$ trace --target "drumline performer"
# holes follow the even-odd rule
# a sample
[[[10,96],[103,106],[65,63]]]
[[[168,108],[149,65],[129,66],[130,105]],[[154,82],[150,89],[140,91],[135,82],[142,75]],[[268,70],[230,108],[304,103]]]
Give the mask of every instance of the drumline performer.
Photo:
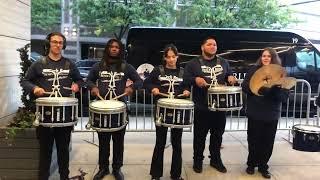
[[[30,92],[30,97],[33,98],[48,96],[53,88],[55,81],[59,81],[60,86],[55,86],[60,90],[59,93],[64,97],[70,97],[71,92],[78,92],[80,87],[84,83],[76,66],[72,61],[62,56],[62,50],[66,48],[66,39],[64,35],[59,32],[53,32],[48,34],[45,40],[45,56],[32,64],[28,70],[21,86],[28,92]],[[52,153],[52,149],[54,140],[56,144],[60,178],[60,179],[64,180],[68,179],[69,173],[69,148],[71,133],[73,125],[62,127],[51,127],[45,127],[40,124],[37,128],[37,135],[40,145],[39,178],[41,180],[45,180],[49,179],[50,173],[50,168]],[[50,111],[46,110],[42,113],[44,118],[59,118],[50,114],[58,114],[59,108],[54,109],[53,113],[50,106]],[[56,79],[54,74],[47,73],[50,71],[62,72],[65,74]],[[64,119],[68,120],[71,119],[71,112],[66,110]],[[50,122],[54,119],[45,119]],[[72,87],[70,88],[64,88],[66,87]]]
[[[104,54],[100,62],[96,63],[91,69],[87,78],[87,83],[92,95],[94,96],[103,97],[108,93],[108,84],[103,81],[106,81],[106,77],[102,77],[102,71],[107,71],[111,73],[121,72],[122,74],[121,79],[115,82],[115,92],[117,95],[121,95],[125,94],[129,96],[137,89],[141,88],[142,84],[142,81],[139,76],[134,67],[124,61],[124,47],[121,41],[114,39],[110,39],[105,47]],[[99,144],[99,170],[94,177],[94,180],[103,179],[104,176],[110,173],[109,168],[110,144],[111,136],[113,143],[113,157],[112,166],[113,170],[112,173],[116,180],[121,180],[125,178],[121,170],[122,165],[123,166],[124,137],[126,127],[118,131],[112,132],[98,132]],[[126,87],[127,78],[133,81],[133,82],[130,86]],[[125,98],[121,96],[118,100],[125,102]]]
[[[289,90],[281,87],[277,85],[272,86],[271,88],[265,87],[260,87],[258,93],[261,95],[254,94],[250,88],[250,81],[257,70],[262,67],[275,64],[281,66],[281,61],[277,53],[273,48],[268,47],[263,50],[261,55],[257,61],[255,66],[251,67],[246,75],[242,85],[243,92],[247,93],[247,103],[246,114],[248,118],[248,128],[247,132],[248,148],[249,152],[247,160],[247,166],[246,172],[249,174],[254,174],[256,166],[258,170],[264,178],[271,178],[271,174],[268,170],[269,166],[267,164],[272,154],[275,136],[277,128],[278,121],[280,117],[281,109],[281,103],[287,100],[289,94]]]
[[[168,92],[169,85],[164,85],[169,82],[166,80],[161,81],[159,77],[163,77],[167,76],[181,78],[182,81],[183,72],[183,68],[178,66],[177,60],[178,58],[178,51],[176,47],[172,44],[168,44],[164,49],[163,55],[164,63],[152,70],[150,74],[144,81],[144,86],[147,92],[151,92],[155,96],[156,100],[155,102],[164,94]],[[157,124],[157,118],[155,114],[156,130],[156,142],[153,153],[151,165],[150,174],[153,177],[151,178],[156,180],[163,176],[163,159],[166,142],[168,127],[165,127],[160,124]],[[171,179],[180,180],[184,180],[181,176],[182,160],[182,154],[181,140],[182,136],[183,128],[171,128],[171,142],[173,150],[172,159],[171,169],[170,173],[171,175]],[[190,88],[181,82],[174,85],[174,92],[173,97],[177,98],[180,97],[185,98],[190,96]]]
[[[211,69],[217,66],[222,67],[222,71],[216,77],[217,83],[222,84],[228,83],[232,85],[236,83],[236,79],[233,75],[228,62],[223,58],[216,56],[217,48],[217,44],[214,37],[206,37],[201,44],[202,55],[192,60],[185,66],[184,81],[188,84],[193,86],[193,100],[195,104],[194,126],[193,155],[193,170],[197,173],[201,173],[203,168],[203,161],[204,157],[203,154],[205,147],[206,137],[210,129],[210,142],[209,146],[210,156],[210,166],[218,170],[219,172],[226,173],[227,171],[221,159],[220,149],[222,141],[222,137],[225,130],[226,120],[226,113],[222,111],[210,111],[208,108],[208,103],[207,99],[208,93],[208,85],[212,83],[212,78],[210,78]]]

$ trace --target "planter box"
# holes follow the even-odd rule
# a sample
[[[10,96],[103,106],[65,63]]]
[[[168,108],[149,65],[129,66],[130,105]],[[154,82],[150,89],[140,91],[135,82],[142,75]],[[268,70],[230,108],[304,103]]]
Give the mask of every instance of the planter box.
[[[38,173],[39,151],[39,143],[36,137],[36,132],[35,128],[30,128],[22,130],[17,131],[17,136],[12,140],[11,145],[8,145],[8,141],[5,140],[5,134],[7,127],[0,127],[0,180],[13,179],[31,179],[35,180],[39,178],[37,177]],[[56,149],[54,144],[52,162],[50,171],[53,172],[57,167]]]

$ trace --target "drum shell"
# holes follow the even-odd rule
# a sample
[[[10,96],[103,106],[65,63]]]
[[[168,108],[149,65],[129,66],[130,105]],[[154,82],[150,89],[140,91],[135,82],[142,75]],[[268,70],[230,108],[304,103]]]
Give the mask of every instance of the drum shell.
[[[292,127],[293,141],[293,149],[301,151],[314,152],[320,152],[320,127],[318,126],[307,125],[303,125],[297,124],[299,125],[295,125]],[[313,129],[315,127],[319,129],[319,131],[309,130],[307,128]],[[301,127],[302,125],[304,128],[303,130]]]
[[[113,107],[111,106],[113,105],[106,107],[94,107],[92,102],[89,106],[89,108],[90,113],[89,117],[92,121],[92,129],[103,132],[112,132],[117,131],[122,129],[126,126],[127,122],[126,106],[124,102],[113,100],[105,100],[105,103],[107,103],[111,104],[116,103],[117,105]]]
[[[191,127],[193,123],[194,109],[194,104],[193,102],[189,100],[179,99],[173,99],[163,98],[158,100],[157,105],[157,116],[156,114],[157,119],[160,119],[160,122],[156,122],[156,125],[161,125],[166,127],[177,128],[187,128]]]
[[[239,110],[241,109],[243,104],[242,97],[242,91],[241,87],[235,86],[220,86],[216,87],[212,87],[208,89],[208,106],[209,110],[214,111],[226,111]]]
[[[39,114],[39,125],[47,127],[62,127],[71,126],[75,125],[77,121],[78,105],[78,99],[70,97],[41,97],[37,99],[36,100],[36,114],[40,113]]]

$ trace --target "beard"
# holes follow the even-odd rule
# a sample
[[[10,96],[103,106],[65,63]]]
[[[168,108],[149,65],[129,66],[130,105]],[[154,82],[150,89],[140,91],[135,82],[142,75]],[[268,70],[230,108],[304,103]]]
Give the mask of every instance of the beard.
[[[214,54],[204,51],[203,53],[206,57],[213,58],[215,57],[216,53],[212,53]]]

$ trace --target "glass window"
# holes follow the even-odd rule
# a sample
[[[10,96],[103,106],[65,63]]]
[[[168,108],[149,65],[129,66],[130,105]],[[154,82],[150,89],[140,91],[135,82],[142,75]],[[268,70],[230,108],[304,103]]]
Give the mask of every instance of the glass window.
[[[320,56],[318,52],[313,49],[305,48],[296,52],[297,60],[297,64],[298,68],[302,69],[303,70],[313,70],[320,69]]]

